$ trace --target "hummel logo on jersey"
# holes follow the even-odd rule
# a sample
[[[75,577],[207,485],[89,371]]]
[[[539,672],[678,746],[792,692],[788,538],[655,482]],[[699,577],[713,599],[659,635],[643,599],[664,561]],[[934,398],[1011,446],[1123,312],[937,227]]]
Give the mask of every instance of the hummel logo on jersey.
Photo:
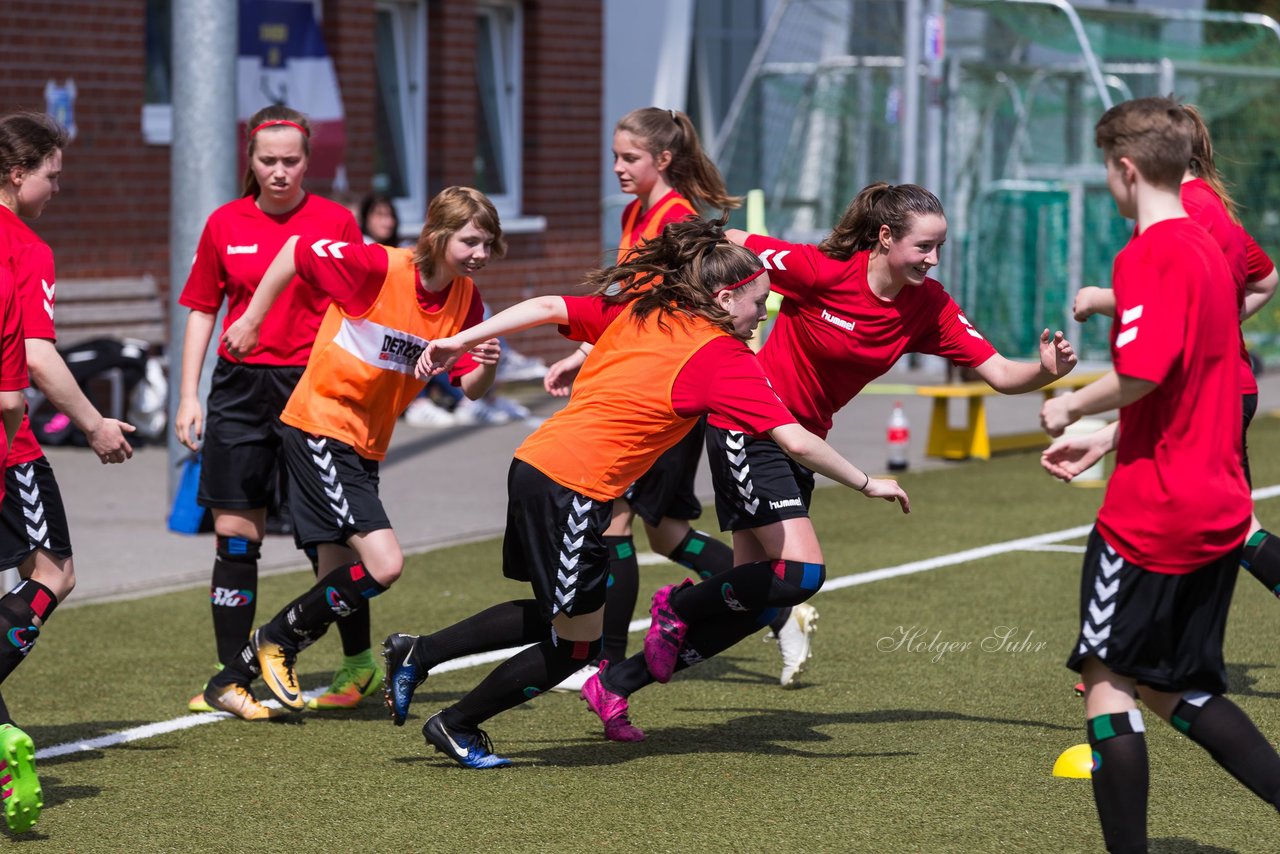
[[[1120,319],[1122,329],[1117,336],[1115,345],[1118,349],[1133,341],[1138,335],[1137,321],[1142,317],[1144,305],[1139,305],[1122,312]]]
[[[257,254],[260,245],[256,244],[241,246],[227,245],[226,250],[227,255]]]
[[[310,247],[314,253],[320,257],[331,257],[339,259],[345,259],[341,250],[350,244],[342,241],[332,241],[328,239],[321,239],[313,243]]]
[[[56,283],[51,283],[42,278],[41,283],[44,294],[43,307],[51,321],[54,316],[54,308]]]
[[[779,509],[787,507],[802,507],[803,503],[801,498],[797,497],[796,498],[781,500],[770,500],[769,503],[770,509]]]
[[[824,309],[821,313],[821,319],[848,332],[852,332],[855,326],[855,322],[834,316]]]
[[[385,361],[393,361],[400,364],[411,365],[417,362],[418,358],[425,351],[425,346],[414,340],[399,338],[389,334],[384,334],[379,358]]]

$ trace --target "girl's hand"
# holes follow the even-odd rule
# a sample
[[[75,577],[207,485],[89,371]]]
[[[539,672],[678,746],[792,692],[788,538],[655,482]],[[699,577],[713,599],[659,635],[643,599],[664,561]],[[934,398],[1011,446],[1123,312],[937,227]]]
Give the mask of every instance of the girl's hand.
[[[1042,367],[1049,373],[1056,377],[1063,377],[1072,370],[1078,361],[1071,343],[1066,340],[1063,332],[1059,331],[1055,332],[1051,338],[1047,328],[1042,331],[1040,338],[1040,359]]]
[[[257,324],[251,323],[243,315],[229,326],[223,335],[222,342],[230,356],[237,361],[241,360],[251,354],[257,347],[259,340],[259,328]]]
[[[470,352],[473,359],[477,364],[484,365],[497,365],[501,356],[501,347],[499,339],[492,338],[474,347]]]
[[[1047,399],[1043,404],[1040,414],[1041,426],[1050,437],[1056,437],[1061,436],[1067,426],[1076,421],[1079,418],[1070,411],[1070,400],[1072,392]]]
[[[1064,481],[1069,481],[1090,467],[1105,455],[1110,447],[1109,442],[1102,441],[1104,430],[1092,434],[1068,436],[1058,439],[1042,453],[1041,462],[1043,468],[1053,476]]]
[[[572,383],[585,360],[585,356],[579,348],[568,356],[558,361],[549,367],[544,379],[544,389],[554,397],[567,397],[570,393]]]
[[[443,373],[453,366],[464,350],[456,337],[446,337],[429,342],[427,348],[421,355],[415,367],[415,377],[421,380],[425,380],[437,374]]]
[[[1083,322],[1097,312],[1094,296],[1101,289],[1094,286],[1086,286],[1080,288],[1075,297],[1072,308],[1074,320]]]
[[[891,502],[895,501],[899,503],[904,514],[910,512],[910,501],[908,496],[897,481],[886,478],[870,478],[867,483],[861,491],[865,496],[873,498],[880,498]]]
[[[175,418],[175,431],[178,439],[186,447],[193,451],[197,451],[202,438],[203,424],[203,417],[202,408],[198,400],[185,398],[180,401]]]

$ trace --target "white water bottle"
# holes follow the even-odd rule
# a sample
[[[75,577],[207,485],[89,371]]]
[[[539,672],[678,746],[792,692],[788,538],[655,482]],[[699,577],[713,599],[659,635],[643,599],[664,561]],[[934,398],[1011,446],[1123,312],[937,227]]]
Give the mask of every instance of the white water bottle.
[[[905,471],[909,466],[908,455],[910,439],[910,430],[909,423],[900,401],[895,403],[887,425],[887,437],[888,453],[887,466],[890,471]]]

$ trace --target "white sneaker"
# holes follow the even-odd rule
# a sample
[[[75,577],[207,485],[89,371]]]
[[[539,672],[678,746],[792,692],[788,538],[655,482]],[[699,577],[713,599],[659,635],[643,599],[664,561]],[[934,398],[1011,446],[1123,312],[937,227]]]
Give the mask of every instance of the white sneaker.
[[[792,607],[791,615],[778,634],[777,638],[783,661],[780,683],[783,688],[791,688],[798,687],[797,678],[812,655],[811,644],[819,615],[814,607],[805,602]]]
[[[557,692],[572,693],[579,693],[587,681],[599,671],[599,667],[595,665],[588,665],[576,671],[550,690]]]
[[[453,415],[458,424],[505,424],[512,420],[511,415],[498,409],[483,399],[475,400],[464,398],[458,403]]]
[[[455,425],[457,421],[453,415],[427,398],[419,397],[410,403],[404,414],[404,420],[410,425],[416,427],[446,427]]]
[[[548,368],[542,359],[528,356],[509,348],[505,348],[496,370],[495,378],[499,382],[505,382],[524,381],[542,379],[546,375]]]

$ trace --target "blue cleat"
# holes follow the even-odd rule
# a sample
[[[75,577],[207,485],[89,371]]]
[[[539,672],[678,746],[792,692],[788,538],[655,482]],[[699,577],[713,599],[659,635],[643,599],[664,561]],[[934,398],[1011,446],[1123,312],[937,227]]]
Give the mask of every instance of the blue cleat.
[[[478,728],[449,727],[442,721],[442,713],[438,713],[429,718],[423,728],[423,734],[427,742],[462,767],[476,769],[484,769],[509,766],[512,760],[494,755],[491,742],[486,732]]]
[[[426,680],[428,674],[413,661],[413,652],[419,636],[397,633],[388,636],[383,643],[383,653],[385,664],[385,678],[383,684],[384,700],[395,726],[404,725],[415,690]]]

